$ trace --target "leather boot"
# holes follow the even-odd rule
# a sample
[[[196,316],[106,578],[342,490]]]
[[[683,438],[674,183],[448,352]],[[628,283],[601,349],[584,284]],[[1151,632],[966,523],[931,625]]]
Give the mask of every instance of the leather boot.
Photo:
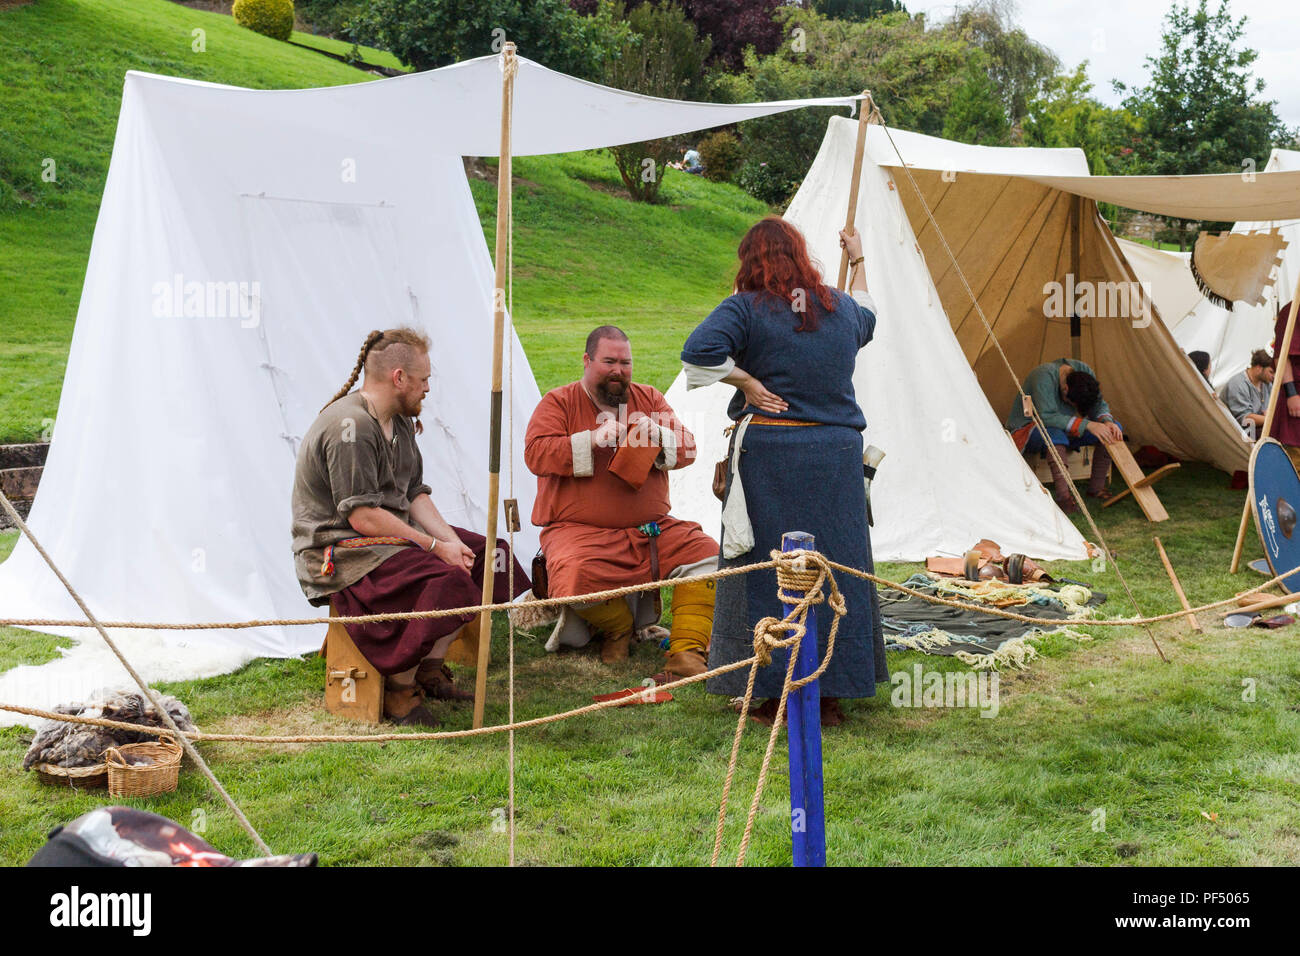
[[[1099,443],[1093,450],[1092,464],[1087,492],[1090,497],[1106,499],[1110,497],[1106,490],[1108,484],[1112,459],[1108,450],[1104,445]]]
[[[424,705],[422,695],[416,685],[398,685],[389,681],[386,685],[384,696],[384,720],[403,726],[422,726],[432,728],[437,728],[441,724]]]
[[[1071,514],[1079,510],[1071,491],[1071,482],[1067,472],[1057,465],[1049,451],[1047,459],[1053,479],[1054,489],[1054,499],[1060,509],[1066,514]],[[1068,454],[1068,446],[1058,445],[1056,449],[1064,463]]]
[[[602,662],[606,664],[611,664],[627,660],[629,656],[629,650],[631,638],[631,631],[626,631],[616,635],[606,634],[601,642],[600,655]]]
[[[432,699],[460,701],[474,700],[473,692],[460,689],[455,685],[452,672],[444,663],[443,659],[427,658],[422,660],[416,672],[415,679],[425,694]]]
[[[663,684],[705,673],[708,668],[707,660],[702,652],[694,649],[687,649],[666,655],[663,669],[651,678],[658,684]]]

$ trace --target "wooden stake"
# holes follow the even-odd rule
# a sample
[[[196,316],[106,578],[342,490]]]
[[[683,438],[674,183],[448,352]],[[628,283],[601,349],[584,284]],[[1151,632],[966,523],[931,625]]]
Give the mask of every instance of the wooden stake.
[[[1270,434],[1279,396],[1283,390],[1281,378],[1281,363],[1290,361],[1290,346],[1293,336],[1300,297],[1300,275],[1298,275],[1294,293],[1290,301],[1290,308],[1282,342],[1278,354],[1279,359],[1273,386],[1270,391],[1269,400],[1263,425],[1257,434],[1256,445]],[[1237,573],[1248,523],[1251,517],[1251,507],[1249,490],[1244,504],[1229,573]]]
[[[1203,633],[1203,629],[1192,612],[1189,603],[1168,557],[1158,536],[1152,536],[1162,562],[1169,577],[1172,585],[1183,607],[1187,612],[1187,618],[1193,630],[1198,633]]]
[[[504,321],[506,306],[505,285],[510,223],[512,173],[511,164],[511,127],[514,79],[518,66],[515,43],[506,42],[502,50],[503,75],[495,249],[495,275],[493,293],[493,337],[488,496],[482,594],[482,605],[493,604],[500,474]],[[483,725],[487,671],[490,659],[492,616],[490,610],[480,612],[477,665],[472,726],[477,729]]]
[[[1237,613],[1253,613],[1265,609],[1282,606],[1296,601],[1300,601],[1300,593],[1289,593],[1281,596],[1267,598],[1256,603],[1241,607]]]
[[[845,227],[846,232],[855,229],[855,220],[863,161],[867,127],[876,112],[874,103],[869,90],[863,90],[864,99],[859,104],[860,111],[853,168]],[[842,252],[837,281],[837,288],[842,291],[846,289],[849,265],[849,257],[847,247]]]

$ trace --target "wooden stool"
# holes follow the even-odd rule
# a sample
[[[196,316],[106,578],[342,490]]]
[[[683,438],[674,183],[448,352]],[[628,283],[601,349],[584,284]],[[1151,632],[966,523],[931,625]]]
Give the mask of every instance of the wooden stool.
[[[1145,476],[1126,445],[1121,441],[1104,443],[1116,469],[1124,479],[1127,488],[1115,495],[1103,504],[1103,508],[1110,507],[1131,493],[1150,522],[1160,522],[1168,519],[1168,514],[1151,486],[1180,465],[1176,462],[1167,464]]]
[[[326,659],[325,705],[329,712],[342,716],[377,724],[382,721],[385,679],[357,648],[342,623],[332,622],[328,625],[326,640],[321,652]],[[330,618],[337,617],[331,605]]]

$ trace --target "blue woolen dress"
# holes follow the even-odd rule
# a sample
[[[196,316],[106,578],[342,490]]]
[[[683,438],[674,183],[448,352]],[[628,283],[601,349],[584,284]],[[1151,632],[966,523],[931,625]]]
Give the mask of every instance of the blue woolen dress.
[[[709,369],[724,365],[729,358],[790,405],[786,412],[769,416],[748,405],[738,388],[727,411],[734,422],[749,414],[815,424],[808,426],[750,424],[745,433],[738,466],[754,534],[754,548],[732,559],[719,558],[721,568],[766,560],[787,531],[803,531],[814,535],[817,549],[833,560],[873,572],[862,464],[864,417],[851,382],[858,352],[873,337],[876,315],[847,294],[833,290],[835,311],[821,313],[816,331],[795,331],[801,319],[789,303],[764,293],[744,292],[727,297],[689,336],[682,351],[683,362]],[[876,683],[888,680],[875,584],[840,573],[835,576],[849,611],[840,624],[835,654],[819,684],[823,697],[854,698],[874,696]],[[711,669],[751,656],[754,625],[765,616],[783,617],[773,569],[718,580],[709,665]],[[757,674],[755,697],[779,697],[786,659],[784,650]],[[733,696],[744,694],[747,668],[709,679],[708,691]],[[824,654],[832,616],[827,605],[818,606],[819,657]],[[725,544],[729,530],[723,525],[720,540]],[[808,308],[818,308],[813,297],[808,296]]]

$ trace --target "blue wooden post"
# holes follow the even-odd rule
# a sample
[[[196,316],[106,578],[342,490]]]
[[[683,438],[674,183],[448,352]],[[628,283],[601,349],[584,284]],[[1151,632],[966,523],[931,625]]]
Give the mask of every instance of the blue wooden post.
[[[824,866],[826,857],[819,680],[792,692],[787,703],[787,720],[792,820],[793,862],[795,866]],[[820,662],[815,608],[808,608],[807,631],[800,644],[793,675],[796,680],[814,672]],[[814,536],[803,532],[789,532],[783,535],[782,551],[815,550]],[[793,605],[783,604],[785,613],[789,613]]]

